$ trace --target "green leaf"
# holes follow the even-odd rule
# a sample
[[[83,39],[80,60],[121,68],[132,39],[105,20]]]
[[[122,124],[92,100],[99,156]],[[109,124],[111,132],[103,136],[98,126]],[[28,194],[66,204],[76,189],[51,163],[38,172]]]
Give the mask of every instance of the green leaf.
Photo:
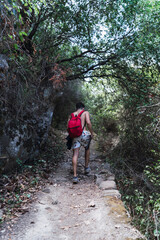
[[[160,236],[160,229],[159,231],[155,229],[154,232],[154,236],[156,236],[156,237]]]
[[[14,48],[17,50],[18,49],[18,45],[16,44],[14,44]]]
[[[23,36],[21,35],[19,35],[20,40],[23,42]]]
[[[9,34],[8,33],[9,38],[13,39],[13,36]]]
[[[22,20],[22,17],[20,13],[19,16],[19,20]]]
[[[23,31],[19,32],[19,35],[22,36],[24,35],[27,36],[27,33]]]

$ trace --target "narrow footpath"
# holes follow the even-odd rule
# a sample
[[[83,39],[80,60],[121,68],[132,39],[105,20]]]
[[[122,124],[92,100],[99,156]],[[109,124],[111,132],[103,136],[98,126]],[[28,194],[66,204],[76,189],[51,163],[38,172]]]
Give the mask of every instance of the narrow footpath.
[[[90,166],[92,170],[89,176],[84,176],[84,154],[83,150],[80,154],[78,165],[78,174],[80,181],[77,185],[72,184],[72,176],[71,151],[67,153],[65,159],[59,166],[56,172],[51,175],[52,184],[45,187],[42,191],[37,194],[37,201],[30,206],[29,212],[25,213],[13,227],[11,232],[3,233],[0,238],[3,240],[120,240],[145,239],[130,223],[130,218],[127,213],[120,198],[120,194],[116,187],[114,175],[110,171],[109,164],[105,163],[100,153],[95,150],[96,141],[91,143],[91,151]]]

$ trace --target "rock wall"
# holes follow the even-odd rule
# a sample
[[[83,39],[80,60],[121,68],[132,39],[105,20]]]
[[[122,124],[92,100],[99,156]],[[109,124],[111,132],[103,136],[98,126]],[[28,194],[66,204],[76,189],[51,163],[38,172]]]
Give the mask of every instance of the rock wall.
[[[27,85],[14,73],[14,69],[9,67],[9,59],[6,59],[4,55],[0,55],[0,86],[1,90],[0,113],[0,173],[8,171],[14,167],[16,163],[21,164],[28,160],[33,160],[39,153],[40,149],[45,142],[47,138],[49,129],[50,128],[57,99],[64,93],[57,90],[53,87],[52,83],[47,80],[38,86],[32,82]]]

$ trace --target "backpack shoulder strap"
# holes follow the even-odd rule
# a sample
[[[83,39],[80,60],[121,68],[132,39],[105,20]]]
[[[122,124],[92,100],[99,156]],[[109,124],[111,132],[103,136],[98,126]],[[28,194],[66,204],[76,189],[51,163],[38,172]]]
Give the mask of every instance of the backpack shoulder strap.
[[[84,110],[82,110],[78,115],[78,117],[81,117],[82,113],[86,111]]]

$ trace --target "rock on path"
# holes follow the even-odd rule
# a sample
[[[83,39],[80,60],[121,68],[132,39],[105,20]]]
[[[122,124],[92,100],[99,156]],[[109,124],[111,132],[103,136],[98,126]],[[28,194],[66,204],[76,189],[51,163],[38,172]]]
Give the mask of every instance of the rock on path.
[[[52,177],[53,185],[48,185],[43,191],[38,193],[38,200],[30,206],[30,211],[21,217],[10,233],[2,233],[0,239],[5,240],[121,240],[146,239],[130,224],[130,220],[120,198],[120,194],[116,187],[114,175],[106,168],[101,158],[99,153],[94,150],[95,143],[92,143],[91,159],[90,164],[92,171],[89,176],[84,176],[84,155],[83,150],[80,156],[78,164],[78,171],[80,180],[79,184],[75,185],[72,184],[72,177],[71,154],[70,152],[59,166],[56,172]]]

